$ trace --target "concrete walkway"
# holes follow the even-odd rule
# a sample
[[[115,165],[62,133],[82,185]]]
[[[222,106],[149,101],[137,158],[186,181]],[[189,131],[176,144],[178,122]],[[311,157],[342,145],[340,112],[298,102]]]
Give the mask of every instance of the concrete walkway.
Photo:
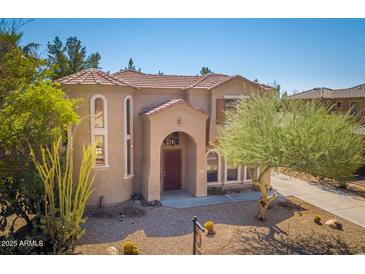
[[[343,191],[336,189],[327,186],[309,182],[291,177],[283,174],[272,175],[272,183],[273,189],[277,191],[284,196],[294,196],[304,201],[314,205],[361,226],[365,228],[365,199],[361,197],[347,193]]]
[[[201,206],[220,204],[235,202],[258,200],[260,197],[260,193],[255,191],[244,193],[237,193],[232,194],[220,195],[201,197],[195,197],[188,193],[180,190],[178,191],[170,191],[162,193],[161,198],[161,202],[163,206],[175,208],[187,208]]]

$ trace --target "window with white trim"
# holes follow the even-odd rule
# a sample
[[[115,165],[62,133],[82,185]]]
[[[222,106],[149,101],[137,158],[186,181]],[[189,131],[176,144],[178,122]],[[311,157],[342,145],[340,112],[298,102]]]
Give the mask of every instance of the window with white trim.
[[[95,144],[96,154],[96,158],[95,167],[108,167],[108,136],[107,113],[107,99],[103,95],[97,94],[92,97],[90,101],[91,125],[91,143],[94,147]]]
[[[244,169],[244,181],[248,182],[255,181],[257,180],[259,175],[260,175],[260,167],[249,167],[245,166]]]
[[[224,95],[224,111],[225,113],[230,112],[235,113],[236,111],[237,104],[238,104],[240,100],[246,100],[250,98],[249,96],[241,95]],[[225,119],[224,124],[227,124],[227,122]]]
[[[134,175],[133,166],[133,103],[132,98],[131,96],[127,96],[124,100],[124,163],[125,177],[130,177]]]
[[[351,115],[356,116],[360,114],[361,110],[361,102],[359,101],[351,101],[350,104],[351,109],[350,111]]]
[[[241,182],[240,175],[241,177],[241,171],[240,167],[229,165],[226,160],[225,163],[225,183],[237,183]]]
[[[238,175],[239,171],[238,173],[238,167],[236,167],[228,165],[227,168],[227,181],[237,181],[239,180]]]
[[[221,159],[219,154],[218,151],[214,150],[209,150],[206,155],[207,165],[207,182],[208,184],[212,184],[220,182],[220,168]]]

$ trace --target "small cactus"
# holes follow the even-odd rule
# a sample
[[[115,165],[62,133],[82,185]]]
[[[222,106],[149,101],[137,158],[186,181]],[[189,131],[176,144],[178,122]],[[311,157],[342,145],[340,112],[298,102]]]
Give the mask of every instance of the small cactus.
[[[213,221],[209,221],[204,224],[204,228],[207,230],[208,234],[213,235],[211,234],[215,234],[214,228],[214,224]]]
[[[317,224],[321,224],[321,217],[318,215],[317,214],[314,218],[314,222]]]
[[[138,247],[134,242],[130,241],[127,241],[122,244],[123,250],[123,254],[126,255],[139,255],[139,252]]]

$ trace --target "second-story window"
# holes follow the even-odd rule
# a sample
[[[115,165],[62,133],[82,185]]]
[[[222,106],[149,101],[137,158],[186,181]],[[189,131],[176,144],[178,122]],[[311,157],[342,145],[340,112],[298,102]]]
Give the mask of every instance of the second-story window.
[[[133,168],[133,103],[132,98],[131,96],[127,96],[124,100],[124,163],[125,177],[129,177],[133,176],[134,173]]]
[[[236,105],[238,101],[238,99],[224,99],[224,111],[227,112],[234,112],[236,108]]]
[[[97,94],[92,97],[90,101],[91,125],[91,141],[92,145],[95,145],[96,160],[95,165],[97,167],[108,167],[108,137],[107,114],[107,99],[103,95]]]
[[[336,101],[336,107],[337,109],[341,109],[342,107],[342,101]]]
[[[104,128],[104,102],[102,98],[96,98],[94,102],[95,106],[95,127],[98,128]]]
[[[351,109],[351,114],[355,116],[359,115],[361,111],[361,105],[359,101],[352,101],[350,105]]]
[[[225,95],[224,98],[220,98],[216,99],[216,123],[218,124],[222,124],[222,126],[225,122],[225,113],[230,112],[234,112],[236,109],[237,104],[240,100],[249,98],[249,96],[241,95]]]

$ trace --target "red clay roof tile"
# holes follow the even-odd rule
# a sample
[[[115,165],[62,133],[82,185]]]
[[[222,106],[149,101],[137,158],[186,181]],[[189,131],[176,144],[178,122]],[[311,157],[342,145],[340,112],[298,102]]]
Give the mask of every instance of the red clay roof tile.
[[[110,75],[98,69],[87,69],[59,79],[58,82],[69,85],[76,84],[88,84],[92,85],[96,84],[107,85],[129,86],[137,88],[156,88],[185,89],[212,89],[234,78],[240,78],[249,81],[249,80],[241,76],[230,76],[222,74],[209,74],[202,76],[198,75],[194,76],[172,75],[147,74],[132,70],[122,70],[116,73]],[[250,81],[261,88],[268,89],[267,86]]]
[[[172,99],[172,100],[161,102],[157,104],[152,105],[143,109],[139,114],[148,115],[146,116],[151,115],[167,109],[174,106],[179,104],[183,104],[188,106],[195,110],[204,114],[206,114],[204,111],[199,109],[195,108],[188,103],[182,99]]]
[[[57,81],[61,83],[62,84],[75,84],[106,85],[113,85],[126,86],[130,86],[134,87],[134,86],[122,80],[117,79],[102,71],[97,69],[87,69],[59,79]]]
[[[315,99],[324,98],[328,99],[345,98],[358,98],[365,97],[365,84],[361,85],[360,85],[349,88],[341,89],[332,89],[323,87],[319,88],[316,88],[298,93],[287,97],[287,99]]]

